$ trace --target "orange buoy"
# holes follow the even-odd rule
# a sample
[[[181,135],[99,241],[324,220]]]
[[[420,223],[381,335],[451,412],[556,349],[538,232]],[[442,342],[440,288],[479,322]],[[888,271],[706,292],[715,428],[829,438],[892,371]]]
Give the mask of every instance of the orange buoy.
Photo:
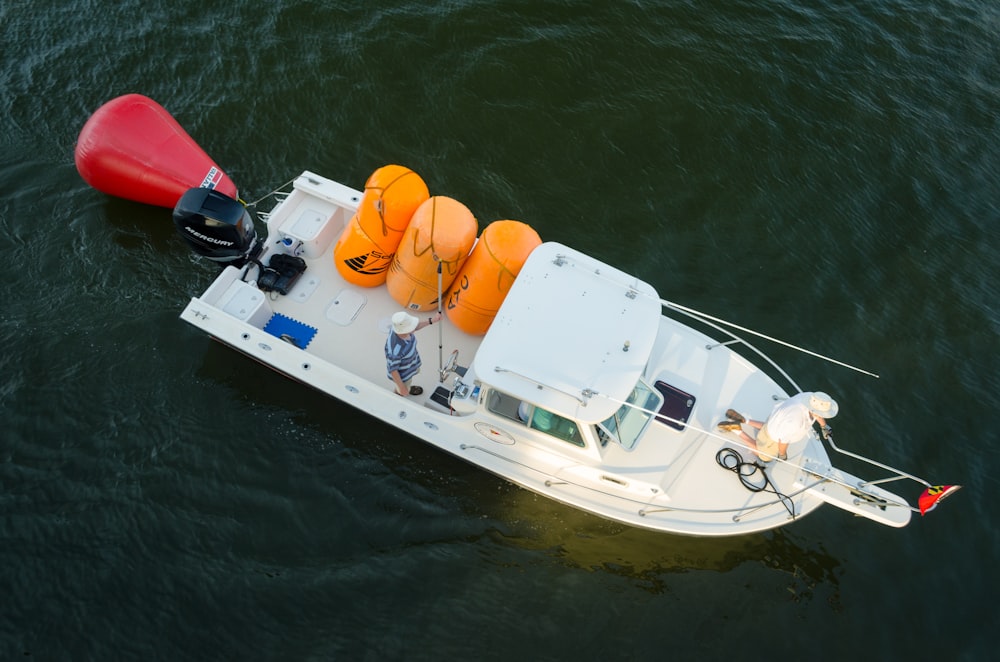
[[[488,330],[510,288],[531,252],[542,243],[540,236],[531,226],[515,220],[498,220],[487,226],[468,259],[453,282],[453,286],[446,297],[446,310],[449,320],[462,331],[472,335],[483,335]]]
[[[440,262],[441,272],[440,287],[442,293],[446,293],[469,255],[478,231],[476,219],[465,205],[449,197],[435,196],[425,201],[416,211],[404,233],[389,269],[386,281],[388,291],[395,301],[409,310],[425,311],[437,308],[439,297],[438,267]]]
[[[398,165],[387,165],[378,169],[369,177],[357,211],[342,233],[334,249],[334,261],[339,274],[349,282],[366,288],[384,284],[390,263],[414,212],[429,196],[428,188],[422,178],[411,169]]]

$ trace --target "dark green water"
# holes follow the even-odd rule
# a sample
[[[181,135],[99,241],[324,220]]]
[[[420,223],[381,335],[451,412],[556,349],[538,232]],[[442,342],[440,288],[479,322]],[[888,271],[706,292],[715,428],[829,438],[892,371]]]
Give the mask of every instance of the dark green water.
[[[1000,140],[1000,9],[992,0],[617,2],[295,2],[6,0],[0,8],[0,343],[0,589],[0,659],[789,659],[987,659],[994,649],[1000,542],[993,505],[1000,496],[998,313]],[[419,171],[434,193],[458,198],[485,223],[511,217],[639,275],[667,298],[877,372],[877,380],[777,347],[768,349],[804,388],[828,390],[841,402],[837,443],[932,480],[967,486],[935,512],[895,531],[827,507],[777,532],[717,542],[625,529],[535,497],[299,386],[209,341],[177,319],[183,304],[210,283],[216,268],[188,255],[164,210],[109,198],[85,186],[71,157],[79,128],[101,103],[129,91],[149,95],[165,106],[239,185],[244,199],[255,200],[307,168],[358,188],[379,165],[398,162]]]

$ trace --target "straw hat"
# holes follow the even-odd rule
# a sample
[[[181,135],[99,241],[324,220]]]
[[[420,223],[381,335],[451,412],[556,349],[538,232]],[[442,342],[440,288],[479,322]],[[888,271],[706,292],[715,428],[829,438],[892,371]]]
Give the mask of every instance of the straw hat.
[[[817,416],[826,419],[836,416],[839,410],[838,404],[827,394],[823,392],[813,392],[810,396],[809,401],[807,406],[812,413]]]
[[[396,334],[408,334],[414,331],[418,324],[418,319],[404,311],[396,312],[392,317],[392,328]]]

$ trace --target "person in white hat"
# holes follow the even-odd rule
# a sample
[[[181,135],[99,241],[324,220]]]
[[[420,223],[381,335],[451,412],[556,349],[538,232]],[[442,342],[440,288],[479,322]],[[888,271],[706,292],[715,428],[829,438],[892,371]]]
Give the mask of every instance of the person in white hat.
[[[758,457],[766,462],[772,461],[776,457],[782,460],[787,460],[788,445],[804,440],[807,436],[814,422],[818,422],[821,427],[826,427],[826,420],[835,416],[839,409],[838,404],[830,396],[823,392],[803,392],[784,400],[775,406],[766,422],[753,420],[730,408],[726,413],[728,420],[718,423],[719,430],[734,432]],[[744,432],[742,428],[744,424],[757,430],[755,438]]]
[[[392,316],[391,327],[385,347],[385,353],[387,364],[387,376],[396,385],[396,393],[403,396],[410,395],[420,395],[424,390],[418,385],[411,386],[411,381],[419,371],[421,364],[414,332],[442,319],[441,312],[423,321],[405,311],[399,311]]]

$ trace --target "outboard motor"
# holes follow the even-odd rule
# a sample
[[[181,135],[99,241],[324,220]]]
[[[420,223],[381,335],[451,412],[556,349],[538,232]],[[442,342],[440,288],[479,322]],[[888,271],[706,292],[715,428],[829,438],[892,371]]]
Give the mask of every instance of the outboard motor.
[[[251,216],[245,206],[238,201],[213,189],[203,188],[192,188],[183,194],[174,207],[173,218],[180,235],[194,252],[216,262],[240,264],[260,250]]]

